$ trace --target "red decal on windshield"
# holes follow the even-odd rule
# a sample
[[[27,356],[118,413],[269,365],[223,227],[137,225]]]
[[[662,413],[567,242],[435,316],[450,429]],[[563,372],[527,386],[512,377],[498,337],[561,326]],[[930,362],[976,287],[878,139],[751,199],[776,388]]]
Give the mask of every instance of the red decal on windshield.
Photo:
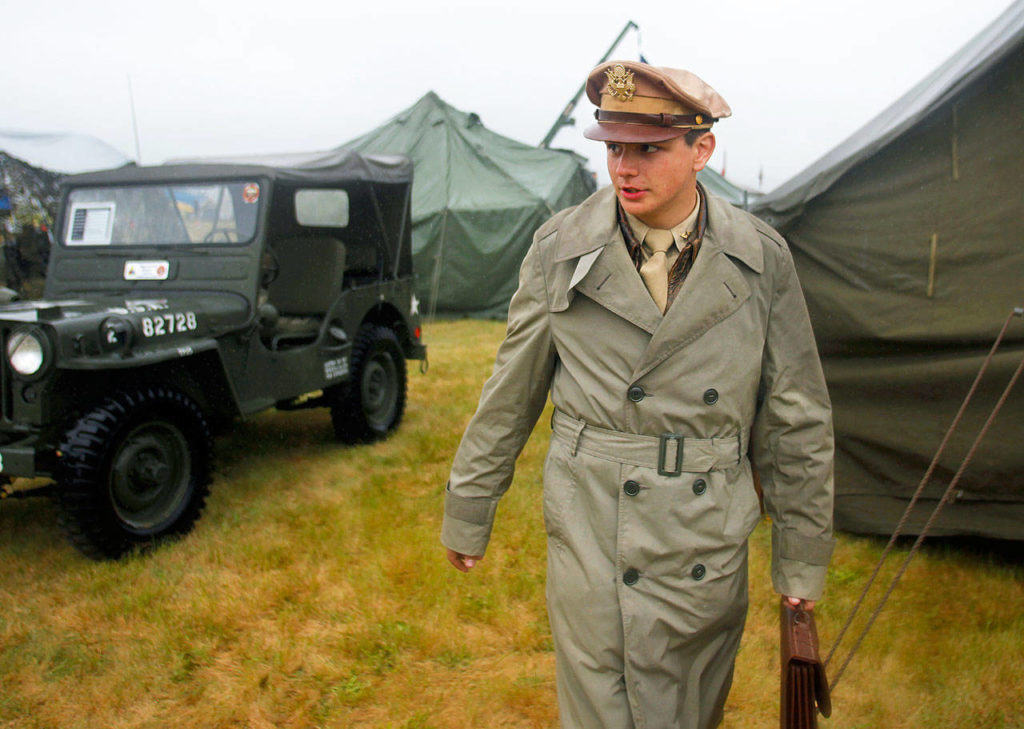
[[[246,203],[255,203],[259,199],[260,191],[259,185],[256,183],[250,183],[245,185],[243,192],[243,198]]]

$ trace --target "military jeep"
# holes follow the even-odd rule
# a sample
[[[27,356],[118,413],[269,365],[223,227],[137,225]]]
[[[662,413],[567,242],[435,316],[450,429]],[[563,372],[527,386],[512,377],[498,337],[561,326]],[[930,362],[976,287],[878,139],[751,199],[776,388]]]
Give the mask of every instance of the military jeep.
[[[3,360],[0,369],[0,472],[6,497],[45,489],[57,497],[61,527],[76,547],[91,558],[115,558],[132,549],[190,530],[205,504],[212,465],[212,433],[232,421],[267,409],[329,408],[335,437],[349,444],[385,438],[401,421],[406,399],[406,359],[426,360],[412,278],[410,203],[412,164],[403,157],[372,157],[343,152],[295,166],[206,163],[124,168],[66,178],[42,300],[0,305]],[[28,489],[11,487],[15,477],[34,479]]]

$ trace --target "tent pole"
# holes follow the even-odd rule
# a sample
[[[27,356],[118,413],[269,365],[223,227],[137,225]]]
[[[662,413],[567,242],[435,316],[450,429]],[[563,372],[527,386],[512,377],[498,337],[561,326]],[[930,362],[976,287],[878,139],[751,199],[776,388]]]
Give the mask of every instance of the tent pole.
[[[934,296],[937,252],[938,237],[938,233],[933,233],[930,242],[930,252],[927,289],[927,296],[930,298]]]
[[[428,309],[427,324],[433,324],[437,307],[437,300],[439,295],[441,271],[441,267],[447,230],[447,219],[449,214],[449,210],[446,206],[442,212],[441,233],[438,240],[438,249],[435,257],[434,266],[431,279],[430,298]]]

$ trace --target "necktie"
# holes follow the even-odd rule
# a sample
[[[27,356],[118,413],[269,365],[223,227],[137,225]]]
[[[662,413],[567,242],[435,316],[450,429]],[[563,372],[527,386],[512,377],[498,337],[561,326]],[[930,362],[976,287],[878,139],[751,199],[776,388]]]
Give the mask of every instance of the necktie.
[[[651,250],[651,255],[641,266],[640,273],[654,301],[664,314],[666,308],[668,288],[668,271],[667,252],[674,244],[674,239],[671,231],[663,229],[650,229],[645,238],[645,242]]]

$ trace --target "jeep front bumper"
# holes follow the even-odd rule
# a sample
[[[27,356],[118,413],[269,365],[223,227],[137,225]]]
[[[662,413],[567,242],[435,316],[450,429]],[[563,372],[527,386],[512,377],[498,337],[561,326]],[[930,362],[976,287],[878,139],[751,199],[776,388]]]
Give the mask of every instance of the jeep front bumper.
[[[48,467],[40,467],[40,458],[41,454],[37,449],[37,436],[33,434],[0,446],[0,476],[11,478],[23,477],[32,478],[39,476],[48,476],[52,470],[52,464]]]

